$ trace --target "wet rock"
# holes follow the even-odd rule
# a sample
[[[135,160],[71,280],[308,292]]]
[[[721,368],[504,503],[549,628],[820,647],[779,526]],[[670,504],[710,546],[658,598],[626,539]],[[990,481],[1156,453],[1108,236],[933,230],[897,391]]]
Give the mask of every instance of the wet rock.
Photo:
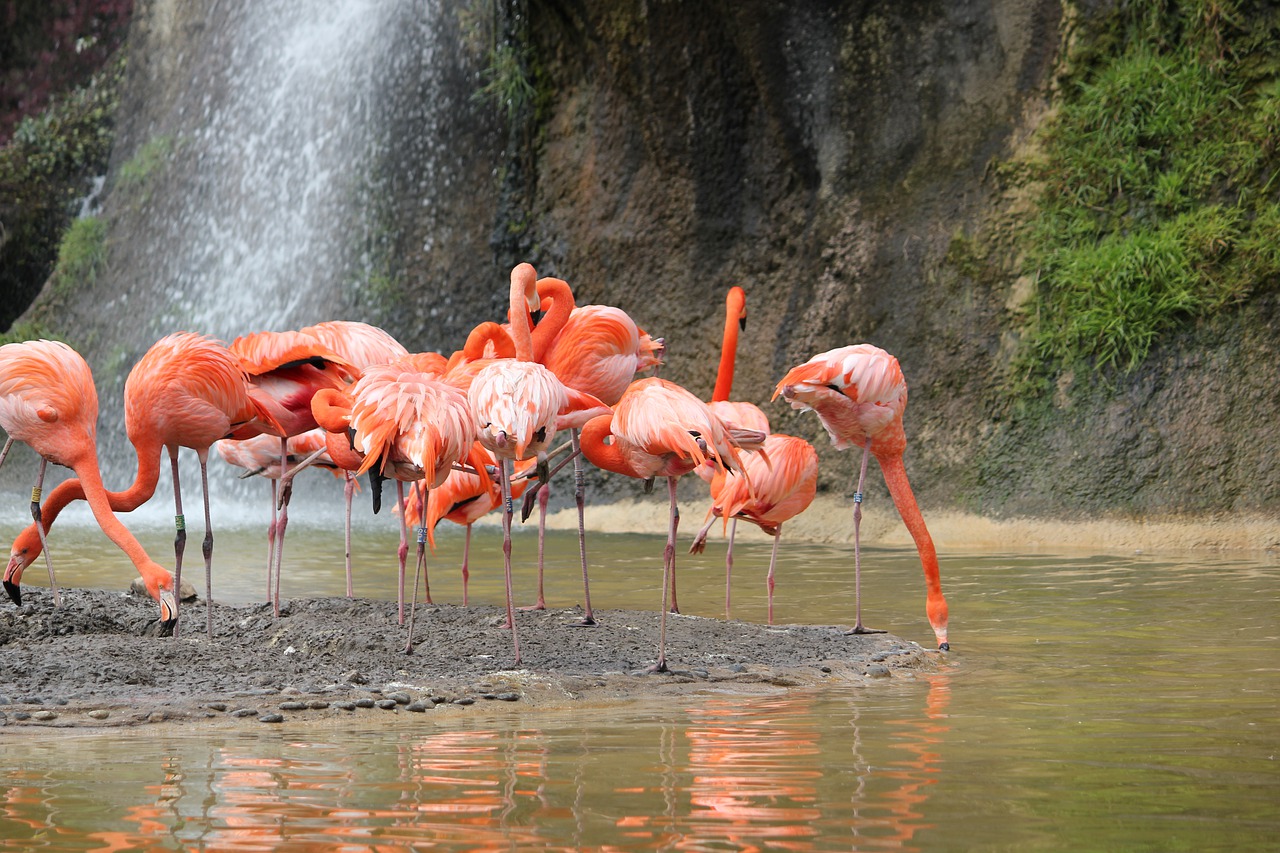
[[[227,710],[228,705],[223,702],[211,702],[204,704],[206,708],[214,711],[223,712]]]
[[[324,700],[312,700],[307,703],[307,707],[314,710],[322,710],[328,708],[330,703]]]
[[[888,678],[891,674],[890,669],[882,664],[878,663],[873,663],[868,665],[864,671],[864,675],[874,678]]]
[[[253,716],[258,713],[256,709],[244,708],[239,708],[230,712],[231,716],[236,717],[244,717]]]
[[[375,707],[375,701],[371,698],[367,697],[363,697],[354,701],[355,708],[356,707],[367,709]]]
[[[376,702],[376,707],[383,710],[393,710],[398,707],[398,703],[393,699],[384,698]]]
[[[24,711],[15,711],[12,716],[14,720],[19,721],[25,721],[31,719],[31,713]]]
[[[110,712],[105,709],[95,709],[88,712],[87,716],[96,720],[103,720],[109,718]]]
[[[406,711],[418,713],[424,712],[435,707],[433,703],[429,704],[428,702],[420,701],[414,701],[405,706]]]
[[[5,726],[8,722],[8,718],[6,714],[0,711],[0,727]]]
[[[512,692],[502,692],[494,696],[495,699],[499,701],[512,702],[518,701],[520,697],[518,693]]]
[[[452,705],[468,706],[474,704],[474,698],[468,697],[460,697],[453,700]]]
[[[411,697],[407,693],[400,691],[385,693],[385,698],[392,701],[397,704],[406,705],[411,701]]]
[[[270,712],[258,717],[258,721],[264,723],[278,723],[282,722],[284,718],[280,713]]]
[[[35,712],[32,716],[32,719],[43,722],[53,720],[57,718],[57,714],[48,710],[43,710]]]
[[[355,702],[341,700],[332,703],[330,707],[338,710],[347,711],[354,711],[357,706]]]
[[[10,698],[4,695],[0,695],[0,706],[6,706],[11,704]]]
[[[307,703],[300,701],[287,701],[279,704],[279,708],[282,710],[292,711],[307,710]]]

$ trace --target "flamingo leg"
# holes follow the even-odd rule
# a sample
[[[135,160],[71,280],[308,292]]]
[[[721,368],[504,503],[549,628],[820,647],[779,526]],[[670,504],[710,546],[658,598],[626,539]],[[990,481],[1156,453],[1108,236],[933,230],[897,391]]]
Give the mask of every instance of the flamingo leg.
[[[417,556],[413,589],[413,594],[410,608],[408,636],[404,652],[407,656],[413,653],[413,638],[419,582],[419,576],[426,576],[425,565],[425,553],[426,529],[425,524],[419,530]],[[426,496],[420,489],[419,494],[419,507],[427,507]],[[428,603],[430,603],[429,588],[428,584]]]
[[[275,568],[273,602],[273,613],[277,618],[280,613],[280,591],[282,571],[282,562],[284,541],[288,520],[288,505],[291,499],[292,485],[292,479],[288,477],[282,477],[280,481],[277,525],[274,564]],[[287,467],[287,438],[281,437],[281,470],[285,471]]]
[[[205,530],[205,534],[202,544],[202,553],[205,564],[206,588],[206,631],[208,639],[212,640],[212,591],[211,574],[214,539],[211,524],[211,518],[207,470],[207,449],[199,454],[201,474]],[[176,589],[175,599],[180,598],[180,589]]]
[[[174,601],[175,607],[172,636],[179,636],[180,621],[182,567],[186,541],[185,519],[182,506],[177,446],[169,448],[175,505],[175,540]]]
[[[855,626],[845,634],[859,634],[884,633],[884,630],[867,628],[862,624],[860,590],[860,524],[862,516],[863,489],[868,465],[871,447],[871,441],[868,437],[864,450],[857,487],[854,498],[855,503],[854,516],[855,572]]]
[[[404,486],[402,481],[397,480],[397,502],[399,513],[399,521],[400,539],[397,553],[398,557],[398,624],[404,626],[404,609],[406,566],[408,547],[408,538],[405,511],[405,501]]]
[[[537,499],[539,510],[537,574],[537,598],[535,604],[530,606],[520,608],[524,610],[546,610],[544,590],[545,540],[545,526],[549,500],[549,485],[545,484],[538,491]]]
[[[47,460],[41,456],[36,481],[33,487],[31,498],[31,512],[45,559],[50,582],[51,595],[55,607],[59,607],[61,603],[61,595],[56,583],[54,571],[48,551],[45,530],[42,519],[40,503],[43,481],[47,465]],[[8,451],[13,440],[9,439],[4,449],[5,455]],[[3,460],[0,453],[0,464]]]
[[[780,522],[774,533],[769,570],[766,579],[768,606],[768,624],[772,625],[774,621],[773,600],[775,584],[775,571],[781,531],[781,524]]]
[[[462,559],[461,572],[463,588],[463,606],[468,607],[469,558],[469,552],[471,543],[472,525],[467,523],[465,530],[464,550]]]
[[[427,502],[429,495],[429,490],[423,481],[419,481],[415,487],[418,491],[419,505],[422,509],[421,522],[417,532],[417,555],[419,566],[422,571],[426,603],[433,605],[429,583],[429,576],[425,558],[425,550],[427,541],[426,512]],[[415,574],[415,600],[417,580]]]
[[[665,654],[667,607],[667,596],[669,587],[674,578],[675,543],[678,524],[678,513],[676,489],[677,478],[668,476],[670,507],[669,536],[663,555],[663,577],[659,635],[659,649],[657,661],[649,671],[655,673],[663,673],[668,671]]]
[[[584,589],[584,618],[576,625],[589,627],[598,625],[594,617],[589,588],[588,568],[585,541],[585,472],[581,454],[579,429],[575,428],[570,431],[574,463],[575,489],[575,500],[578,517],[579,550]]]
[[[2,450],[0,448],[0,466],[1,468],[15,440],[11,437],[8,437]]]
[[[511,556],[511,530],[513,511],[508,464],[507,460],[500,460],[500,483],[503,501],[504,565],[508,626],[512,632],[515,660],[515,664],[521,663],[521,659],[513,600]]]
[[[726,556],[726,580],[725,603],[725,616],[726,620],[730,620],[731,583],[731,579],[733,563],[733,547],[735,539],[737,518],[735,517],[730,520],[730,524]],[[707,522],[710,524],[711,520]]]
[[[344,534],[345,556],[346,592],[347,598],[353,598],[352,553],[352,528],[351,523],[353,498],[355,483],[355,478],[352,471],[344,471],[344,493],[345,525]]]
[[[266,599],[268,603],[272,600],[273,577],[277,516],[278,484],[276,480],[271,480],[271,508],[269,525],[267,530],[268,548]]]
[[[674,551],[671,562],[670,577],[670,612],[676,614],[680,613],[677,601]],[[672,533],[671,546],[674,550],[674,530],[678,527],[679,521],[679,510],[674,501],[673,495],[672,504]]]

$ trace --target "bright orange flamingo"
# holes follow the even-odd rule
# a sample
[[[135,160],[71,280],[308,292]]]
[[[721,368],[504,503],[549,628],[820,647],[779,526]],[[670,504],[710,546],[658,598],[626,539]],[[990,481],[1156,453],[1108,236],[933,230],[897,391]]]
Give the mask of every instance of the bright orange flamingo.
[[[926,581],[926,610],[940,650],[949,650],[947,629],[948,607],[942,592],[936,550],[912,492],[903,463],[906,441],[902,418],[907,400],[907,386],[896,357],[868,343],[839,348],[818,355],[789,371],[778,384],[773,397],[780,395],[796,409],[815,411],[837,450],[857,446],[864,450],[856,492],[854,518],[856,623],[851,633],[869,633],[862,624],[860,602],[860,550],[859,531],[863,490],[869,455],[877,457],[895,506],[917,545]]]
[[[636,324],[626,312],[613,306],[589,305],[574,307],[558,333],[546,344],[540,359],[566,386],[592,395],[611,407],[618,402],[638,371],[661,362],[662,339],[650,339],[646,345]],[[596,625],[591,604],[585,543],[585,474],[581,461],[579,429],[571,429],[575,482],[575,502],[578,514],[579,549],[584,588],[584,615],[580,625]],[[572,304],[573,298],[567,284],[557,279],[543,279],[536,284],[544,304],[552,303],[548,315],[563,303]],[[540,532],[544,523],[549,489],[544,485],[539,489]],[[540,572],[536,608],[545,608]],[[538,323],[535,334],[544,328],[544,323]]]
[[[405,501],[405,522],[410,526],[426,525],[430,544],[434,547],[434,530],[442,519],[465,527],[465,539],[461,567],[463,590],[463,607],[468,606],[469,559],[472,525],[485,515],[502,506],[501,491],[497,478],[498,461],[478,442],[472,447],[472,455],[465,468],[453,468],[443,483],[429,492],[425,522],[416,489]],[[513,500],[524,492],[528,479],[513,479],[511,486]],[[520,473],[533,467],[536,458],[515,464],[516,473]]]
[[[334,320],[323,322],[301,329],[300,333],[313,337],[353,367],[361,371],[374,364],[387,363],[408,357],[409,351],[389,333],[382,329],[363,322]],[[351,557],[351,518],[355,481],[354,471],[345,471],[340,475],[344,481],[344,528],[346,593],[349,598],[354,596]]]
[[[782,524],[807,509],[816,494],[818,467],[817,452],[810,443],[798,437],[771,433],[765,440],[760,452],[743,452],[747,478],[728,477],[718,473],[713,479],[711,488],[713,501],[706,523],[696,536],[690,549],[690,553],[701,553],[705,547],[706,536],[715,518],[719,517],[734,525],[739,517],[754,523],[774,539],[766,582],[768,601],[768,622],[773,625],[773,601],[776,565]],[[730,610],[730,583],[734,537],[731,527],[727,549],[725,612],[727,620]]]
[[[178,615],[174,576],[151,559],[137,540],[114,515],[101,479],[96,450],[96,427],[98,400],[90,369],[82,357],[64,343],[40,340],[0,345],[0,425],[10,437],[0,455],[0,465],[14,440],[26,442],[41,458],[32,499],[32,515],[43,546],[44,533],[38,495],[48,461],[72,469],[78,477],[95,518],[106,535],[131,559],[145,583],[148,591],[159,603],[162,632],[171,631]],[[52,586],[55,605],[60,603],[56,585]]]
[[[345,389],[360,372],[315,338],[297,331],[285,332],[265,331],[233,339],[230,350],[239,357],[250,378],[250,394],[270,411],[279,428],[271,432],[280,438],[280,453],[282,460],[288,455],[287,438],[318,427],[311,409],[311,398],[321,389]],[[275,532],[275,549],[268,559],[268,599],[273,602],[275,614],[279,615],[279,593],[284,537],[288,519],[288,505],[292,489],[292,474],[287,472],[280,480],[272,480],[271,524]]]
[[[655,672],[667,672],[665,653],[666,620],[668,591],[674,583],[676,534],[678,525],[677,486],[679,478],[711,460],[717,472],[743,472],[737,442],[728,429],[702,402],[684,388],[662,379],[651,377],[632,382],[611,414],[594,417],[582,429],[581,442],[583,453],[593,464],[605,470],[644,480],[662,476],[667,479],[670,505],[668,541],[664,550],[659,649]],[[763,434],[755,433],[749,436],[758,442],[764,439]]]
[[[503,501],[504,559],[508,620],[512,634],[516,664],[521,660],[513,605],[511,575],[511,524],[512,512],[509,462],[537,457],[541,468],[557,429],[578,426],[591,413],[607,409],[600,401],[590,396],[565,387],[549,369],[533,361],[534,343],[528,320],[527,280],[537,275],[529,264],[520,264],[512,270],[509,317],[517,359],[496,359],[475,375],[468,391],[468,400],[475,418],[479,441],[499,461],[499,478]],[[580,420],[570,422],[571,414],[577,412]]]
[[[186,535],[177,458],[179,446],[195,449],[201,466],[206,531],[202,548],[206,566],[206,606],[211,602],[211,567],[214,542],[207,489],[207,457],[211,444],[230,435],[252,435],[278,428],[270,413],[248,395],[247,377],[237,358],[220,341],[197,333],[181,332],[164,337],[151,346],[130,372],[124,388],[126,432],[139,460],[134,482],[124,491],[107,493],[112,511],[130,512],[151,498],[157,488],[162,450],[168,450],[174,489],[176,531],[175,540],[175,583],[180,585]],[[17,536],[12,549],[7,575],[20,579],[22,569],[36,558],[41,548],[35,529],[29,528]],[[68,502],[85,498],[85,492],[78,478],[62,482],[50,495],[44,508],[46,530]],[[206,631],[211,634],[211,610],[206,615]]]

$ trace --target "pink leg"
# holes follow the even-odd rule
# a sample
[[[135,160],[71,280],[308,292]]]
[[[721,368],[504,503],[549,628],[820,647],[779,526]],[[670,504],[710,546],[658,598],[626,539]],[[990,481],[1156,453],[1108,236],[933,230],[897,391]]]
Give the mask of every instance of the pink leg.
[[[186,541],[185,519],[182,506],[177,448],[173,447],[169,451],[174,492],[175,510],[175,525],[176,529],[175,542],[174,599],[175,610],[172,635],[178,637],[180,630],[180,622],[182,567]]]
[[[405,499],[403,481],[397,481],[397,497],[399,513],[400,539],[397,553],[398,557],[398,625],[404,625],[404,609],[406,565],[408,546],[408,538],[405,511]]]
[[[781,529],[781,524],[779,524],[775,531],[770,564],[766,580],[768,603],[768,624],[772,625],[774,621],[773,599],[775,584],[775,572]]]
[[[419,506],[422,512],[423,526],[419,526],[418,537],[418,544],[413,595],[411,604],[407,642],[404,653],[413,654],[413,633],[416,614],[417,597],[419,585],[419,576],[426,578],[426,564],[425,553],[426,531],[425,522],[428,490],[423,489],[423,485],[420,481],[416,488],[418,488]],[[429,581],[426,585],[428,602],[430,604]]]
[[[346,594],[348,598],[353,598],[352,556],[352,529],[351,525],[353,494],[354,494],[355,480],[353,472],[346,470],[344,480],[345,530],[345,561],[346,583]]]
[[[61,596],[56,581],[53,567],[48,551],[45,530],[43,523],[40,503],[43,481],[48,461],[42,456],[38,468],[37,478],[31,494],[31,512],[45,559],[50,582],[51,595],[55,607],[59,607],[61,603]],[[4,455],[6,455],[14,439],[9,439],[4,448]],[[0,464],[3,460],[3,455],[0,455]]]
[[[211,581],[212,559],[214,541],[211,523],[207,470],[208,449],[198,452],[201,469],[202,491],[204,508],[205,534],[202,544],[202,553],[205,561],[206,587],[206,631],[208,639],[212,639],[212,586]],[[175,602],[180,596],[180,588],[175,593]]]
[[[869,438],[864,449],[858,484],[854,498],[855,503],[854,518],[855,558],[855,626],[847,634],[885,633],[883,630],[865,628],[862,623],[860,595],[860,523],[862,515],[863,488],[869,460],[871,442]]]
[[[508,625],[512,633],[515,659],[515,664],[520,664],[521,660],[513,599],[511,556],[511,528],[513,512],[508,465],[507,460],[500,460],[500,477],[503,501],[504,563]]]
[[[575,500],[578,516],[579,549],[584,588],[584,616],[579,625],[588,627],[597,625],[594,615],[590,596],[587,559],[585,544],[585,473],[580,452],[579,430],[575,428],[571,432],[571,446],[574,457],[575,491]]]
[[[545,610],[544,579],[545,533],[545,526],[549,500],[549,486],[543,486],[538,492],[539,521],[538,532],[538,554],[537,565],[538,569],[537,598],[534,605],[521,608],[523,610]]]
[[[273,614],[278,617],[280,609],[280,594],[282,567],[283,548],[288,519],[288,513],[287,508],[290,501],[292,488],[292,478],[282,476],[280,483],[276,542],[274,590],[273,595]],[[281,472],[288,471],[288,458],[287,437],[281,437]]]
[[[674,551],[671,562],[670,577],[670,613],[680,614],[680,612],[677,601],[675,567],[674,558]],[[672,530],[679,526],[679,511],[674,502],[674,495],[673,493],[672,514]],[[671,543],[673,550],[675,541],[673,532]]]
[[[730,619],[731,583],[731,578],[733,562],[733,549],[736,533],[736,524],[737,520],[736,517],[730,520],[730,525],[726,555],[726,581],[725,604],[725,616],[726,620]]]
[[[274,478],[271,482],[271,507],[269,524],[267,529],[268,547],[267,577],[266,596],[265,600],[269,603],[272,599],[273,583],[273,573],[278,514],[278,483]]]
[[[667,604],[667,596],[669,585],[674,579],[675,545],[678,526],[678,512],[676,490],[678,480],[674,477],[668,477],[670,508],[669,537],[664,550],[663,594],[660,615],[659,650],[657,662],[650,668],[651,672],[659,673],[668,671],[665,655]]]
[[[464,551],[462,561],[461,570],[463,589],[463,606],[468,607],[469,558],[469,553],[471,541],[472,528],[472,524],[467,524],[465,528],[465,534]]]

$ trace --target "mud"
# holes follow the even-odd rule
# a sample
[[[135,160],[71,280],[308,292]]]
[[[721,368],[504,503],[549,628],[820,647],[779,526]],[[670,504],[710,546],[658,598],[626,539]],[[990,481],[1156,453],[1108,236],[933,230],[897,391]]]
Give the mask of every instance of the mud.
[[[269,605],[212,607],[212,639],[206,636],[204,602],[185,604],[179,638],[158,636],[157,609],[148,598],[108,591],[64,588],[62,605],[55,609],[47,589],[25,589],[23,607],[0,607],[0,722],[7,730],[34,725],[75,730],[90,727],[231,720],[254,722],[321,721],[359,713],[459,712],[491,701],[543,706],[712,689],[751,692],[832,681],[870,681],[937,665],[938,654],[888,634],[849,636],[843,626],[773,626],[678,615],[668,617],[668,673],[647,672],[656,659],[659,619],[654,611],[597,611],[598,627],[580,628],[581,611],[556,609],[516,614],[523,664],[517,668],[502,607],[419,606],[412,654],[405,654],[407,627],[398,624],[396,602],[338,598],[288,601],[277,618]]]

